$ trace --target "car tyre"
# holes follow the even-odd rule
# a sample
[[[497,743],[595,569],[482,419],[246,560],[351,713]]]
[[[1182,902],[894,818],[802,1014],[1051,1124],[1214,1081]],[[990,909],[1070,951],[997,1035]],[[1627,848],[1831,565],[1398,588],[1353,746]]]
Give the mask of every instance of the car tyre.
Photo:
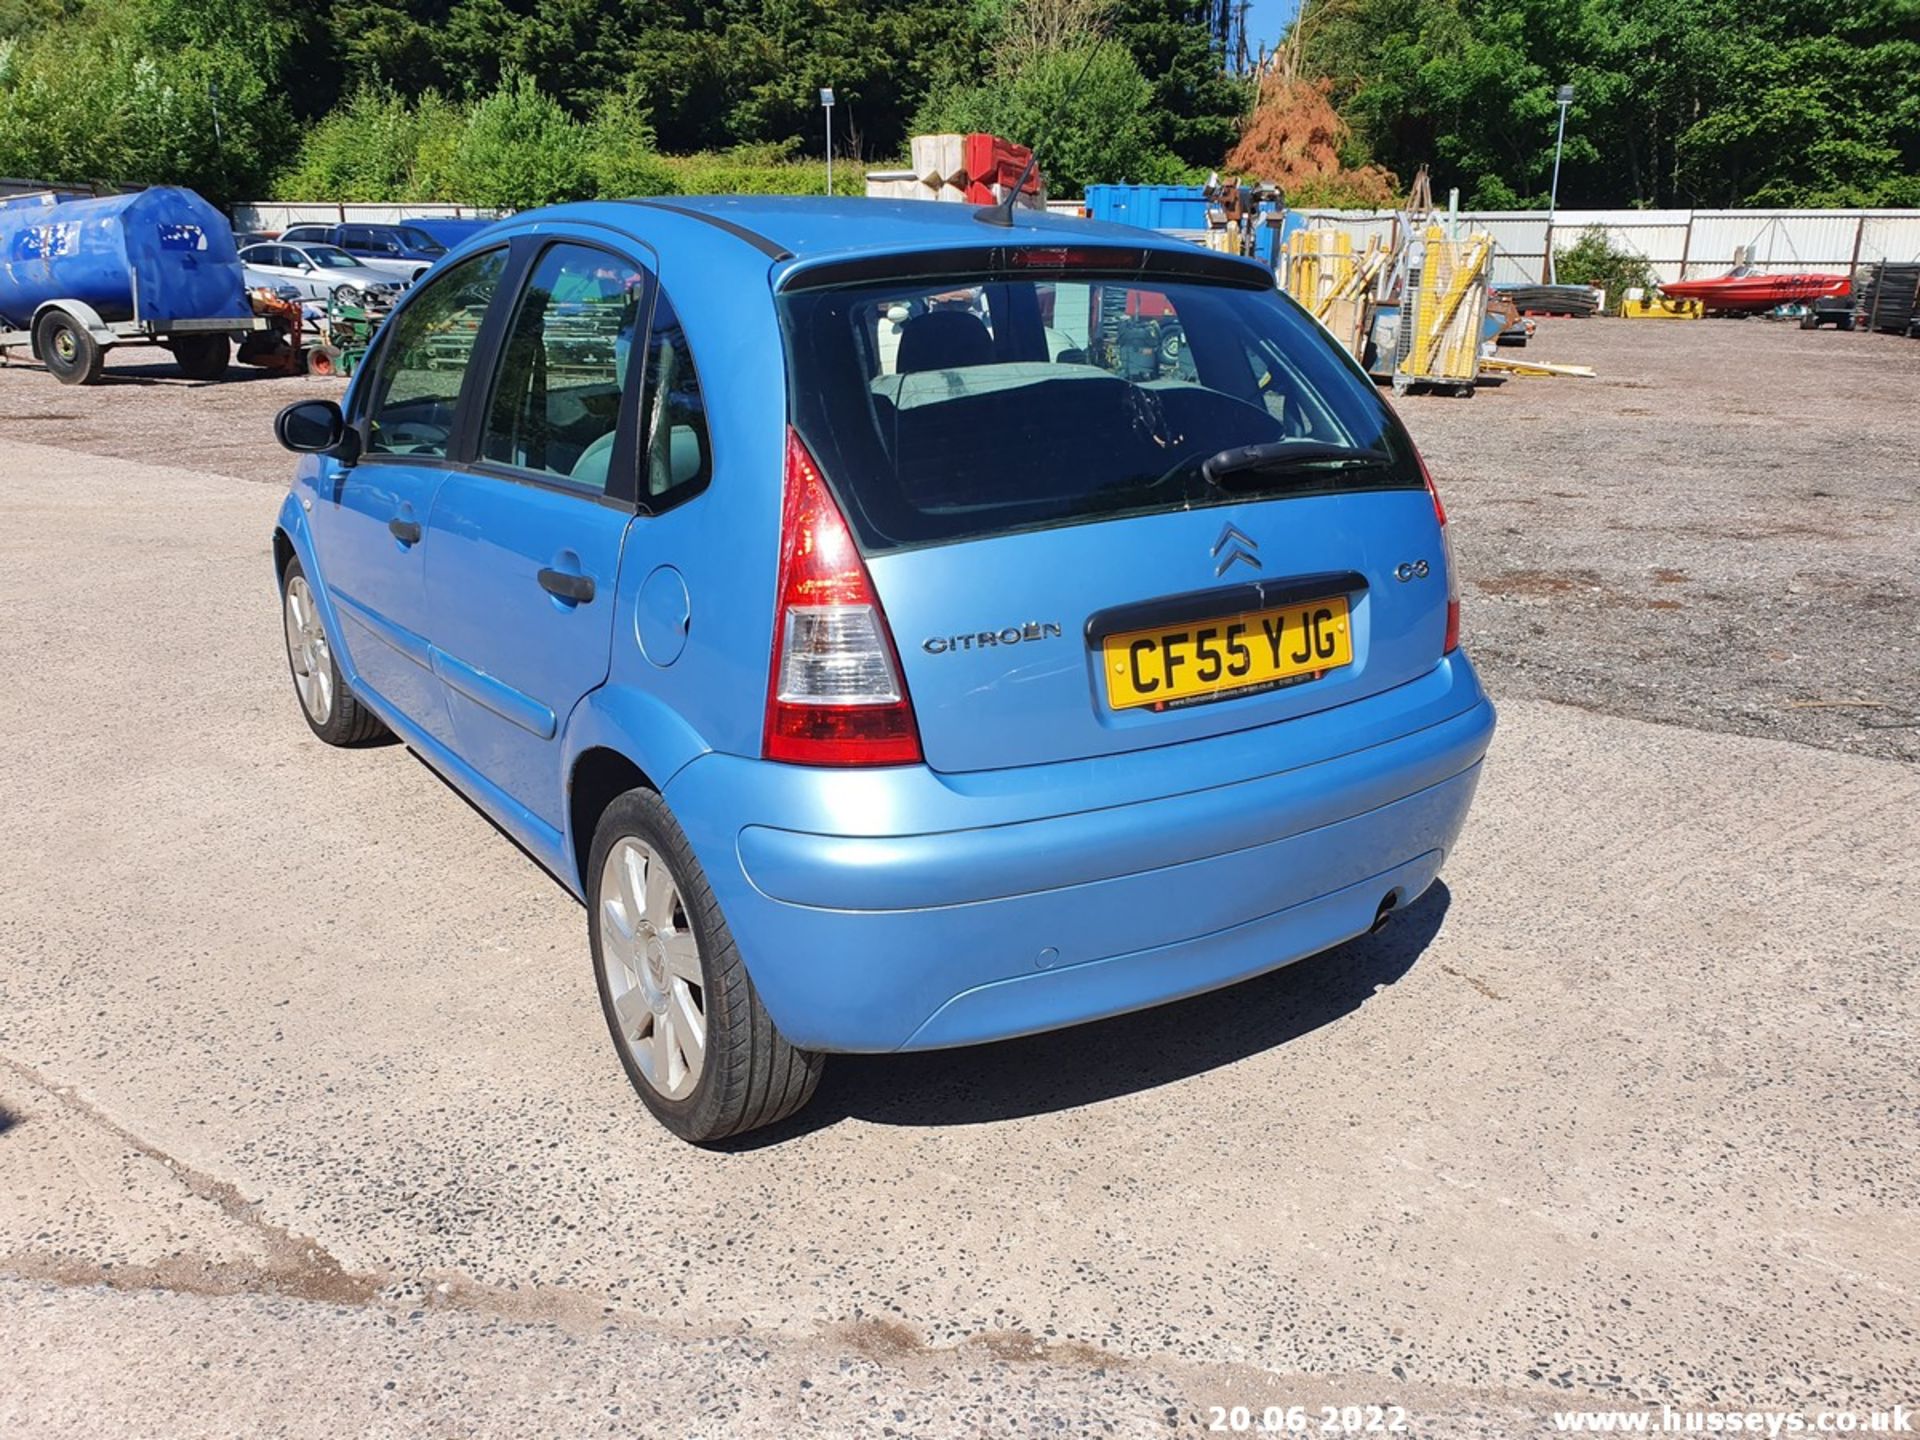
[[[361,746],[388,734],[385,725],[352,694],[339,670],[309,583],[298,560],[290,560],[282,577],[283,617],[289,667],[303,715],[316,736],[329,745],[341,747]]]
[[[100,344],[79,321],[65,312],[57,309],[46,312],[34,326],[35,346],[41,360],[60,383],[71,385],[88,385],[97,381],[104,366],[104,353]]]
[[[661,1123],[684,1140],[705,1145],[775,1123],[798,1111],[814,1095],[825,1057],[794,1046],[780,1034],[759,998],[723,915],[684,833],[657,792],[638,788],[621,795],[606,809],[595,830],[586,877],[590,944],[602,1008],[616,1052],[634,1088]]]

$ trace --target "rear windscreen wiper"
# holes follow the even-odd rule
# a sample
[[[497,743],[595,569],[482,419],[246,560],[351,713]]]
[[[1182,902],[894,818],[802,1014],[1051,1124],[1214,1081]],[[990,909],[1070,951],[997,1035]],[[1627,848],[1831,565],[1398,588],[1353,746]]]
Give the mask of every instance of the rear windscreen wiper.
[[[1293,440],[1262,443],[1222,450],[1201,463],[1201,474],[1209,484],[1222,489],[1236,475],[1256,473],[1269,474],[1307,468],[1354,468],[1386,466],[1392,463],[1392,458],[1386,451],[1314,441]]]

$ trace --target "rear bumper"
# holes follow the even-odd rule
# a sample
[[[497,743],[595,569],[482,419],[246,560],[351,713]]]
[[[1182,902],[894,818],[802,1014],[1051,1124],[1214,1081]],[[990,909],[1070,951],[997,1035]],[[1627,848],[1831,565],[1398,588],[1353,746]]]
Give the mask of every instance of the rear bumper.
[[[787,1038],[809,1049],[879,1051],[967,1044],[1045,1030],[1180,998],[1273,969],[1367,931],[1385,897],[1404,907],[1430,885],[1463,825],[1495,721],[1463,658],[1396,699],[1417,726],[1385,738],[1365,722],[1348,726],[1359,748],[1273,770],[1277,736],[1222,738],[1104,762],[941,778],[919,767],[838,775],[713,754],[690,763],[669,784],[666,795],[701,859],[762,999]]]

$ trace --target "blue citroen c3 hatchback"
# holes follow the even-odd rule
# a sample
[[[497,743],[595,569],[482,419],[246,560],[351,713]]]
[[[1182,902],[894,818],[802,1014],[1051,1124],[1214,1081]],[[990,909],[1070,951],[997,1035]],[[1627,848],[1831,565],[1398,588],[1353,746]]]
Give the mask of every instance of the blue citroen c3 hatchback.
[[[344,399],[290,405],[276,431],[302,458],[273,537],[291,671],[309,725],[333,745],[397,734],[584,900],[600,995],[617,1054],[646,1104],[677,1135],[708,1142],[781,1119],[809,1099],[826,1053],[954,1046],[1045,1030],[1172,1000],[1259,974],[1361,934],[1431,885],[1463,825],[1495,720],[1459,642],[1458,584],[1439,496],[1405,431],[1365,376],[1259,266],[1144,231],[1033,214],[989,224],[968,207],[913,202],[681,198],[562,206],[503,221],[454,251],[395,309]]]

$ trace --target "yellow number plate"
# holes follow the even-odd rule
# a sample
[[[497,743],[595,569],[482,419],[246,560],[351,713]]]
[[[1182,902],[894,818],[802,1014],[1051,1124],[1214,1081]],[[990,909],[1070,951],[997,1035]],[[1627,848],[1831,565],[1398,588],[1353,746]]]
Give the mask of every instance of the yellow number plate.
[[[1110,707],[1115,710],[1148,706],[1168,708],[1310,680],[1352,662],[1352,641],[1348,602],[1344,597],[1328,597],[1173,627],[1138,630],[1109,635],[1101,643]]]

